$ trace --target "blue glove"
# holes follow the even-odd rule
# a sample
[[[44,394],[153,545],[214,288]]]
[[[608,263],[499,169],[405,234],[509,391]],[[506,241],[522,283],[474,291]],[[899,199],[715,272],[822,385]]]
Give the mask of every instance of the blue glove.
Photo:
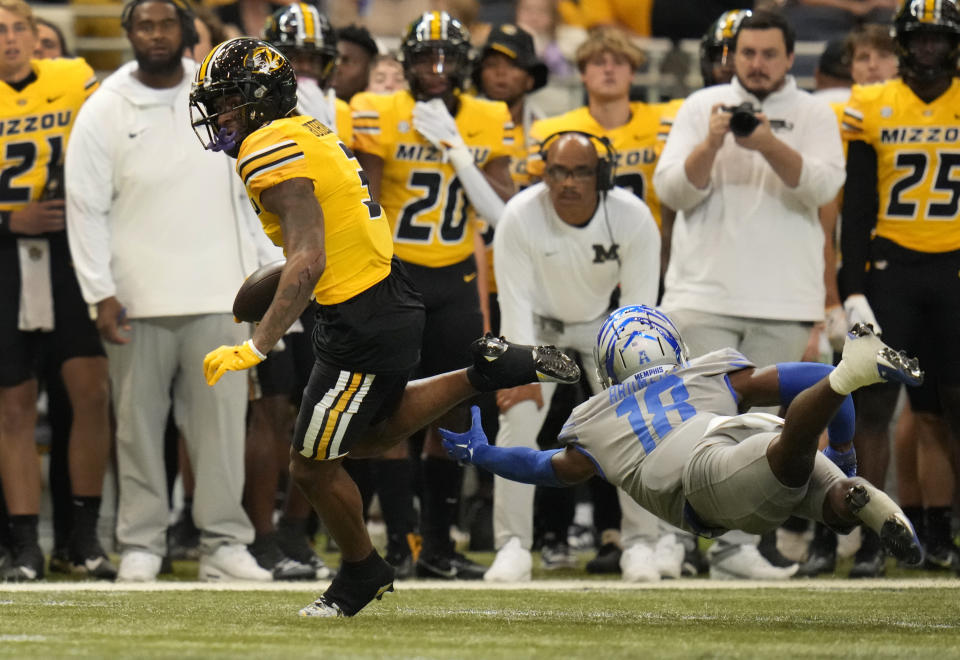
[[[471,428],[463,433],[456,433],[440,427],[439,432],[443,438],[442,444],[452,459],[466,463],[472,463],[475,451],[482,446],[488,448],[489,444],[482,427],[480,410],[478,406],[471,406],[472,419]]]
[[[839,452],[829,445],[823,450],[823,454],[842,470],[847,477],[851,478],[857,475],[857,462],[855,449],[852,446],[850,450],[843,452]]]

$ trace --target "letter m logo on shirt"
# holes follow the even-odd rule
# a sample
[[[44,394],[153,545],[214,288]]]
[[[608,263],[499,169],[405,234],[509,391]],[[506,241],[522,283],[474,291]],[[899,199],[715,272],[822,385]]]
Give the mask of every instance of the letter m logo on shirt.
[[[619,245],[615,243],[613,243],[608,250],[601,244],[593,244],[592,247],[595,253],[593,263],[602,263],[606,261],[619,261],[618,251]]]

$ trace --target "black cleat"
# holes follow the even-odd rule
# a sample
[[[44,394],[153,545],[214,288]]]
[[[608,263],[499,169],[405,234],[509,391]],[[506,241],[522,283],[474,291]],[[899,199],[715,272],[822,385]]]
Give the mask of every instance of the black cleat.
[[[374,600],[381,600],[385,593],[394,591],[395,569],[374,552],[369,560],[364,560],[362,567],[342,564],[339,572],[322,596],[311,604],[299,611],[300,616],[309,617],[324,617],[328,618],[354,615]]]
[[[3,580],[9,582],[28,582],[42,580],[44,575],[45,560],[41,549],[38,544],[34,543],[23,547],[14,548],[12,559],[8,563],[3,573]]]
[[[836,553],[832,551],[813,549],[808,556],[805,562],[801,564],[796,574],[796,577],[815,577],[822,574],[834,573],[836,566]]]
[[[614,543],[606,543],[599,548],[595,557],[587,562],[586,567],[586,571],[591,574],[621,574],[620,559],[622,555],[622,551],[620,547]]]
[[[468,376],[472,385],[481,391],[493,391],[538,382],[555,382],[569,384],[577,383],[580,378],[580,369],[570,357],[554,346],[532,346],[513,344],[503,338],[488,334],[470,344],[475,364],[468,370]]]
[[[454,552],[447,555],[421,555],[416,562],[416,577],[425,578],[455,580],[481,580],[489,567],[477,563],[458,553]]]
[[[302,563],[287,556],[281,551],[274,534],[259,535],[247,548],[261,567],[271,572],[275,581],[316,580],[315,568],[311,565]]]

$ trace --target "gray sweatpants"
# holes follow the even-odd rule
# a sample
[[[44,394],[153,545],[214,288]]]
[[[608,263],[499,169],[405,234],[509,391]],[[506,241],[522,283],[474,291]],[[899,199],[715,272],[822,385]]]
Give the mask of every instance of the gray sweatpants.
[[[194,522],[202,530],[201,549],[206,553],[225,543],[250,543],[253,539],[253,528],[241,505],[244,476],[245,421],[247,402],[247,372],[227,372],[214,388],[206,384],[202,367],[205,354],[218,346],[240,344],[249,337],[246,327],[235,323],[230,314],[199,315],[132,319],[131,341],[125,345],[106,344],[116,422],[119,493],[117,533],[121,548],[143,550],[162,556],[166,553],[166,534],[169,512],[164,456],[164,435],[172,398],[175,421],[184,435],[196,482],[193,507]]]

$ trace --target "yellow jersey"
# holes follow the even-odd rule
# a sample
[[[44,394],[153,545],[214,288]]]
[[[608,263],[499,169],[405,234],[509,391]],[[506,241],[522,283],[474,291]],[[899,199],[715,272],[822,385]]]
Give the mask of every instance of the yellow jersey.
[[[295,178],[306,178],[312,181],[316,198],[323,212],[326,266],[314,290],[317,302],[324,305],[340,303],[360,293],[389,275],[391,269],[392,247],[387,219],[379,205],[370,199],[366,176],[352,152],[330,129],[311,117],[301,115],[273,121],[253,132],[241,144],[236,167],[267,236],[278,246],[284,246],[282,228],[279,217],[263,208],[260,199],[263,192],[284,181]]]
[[[659,227],[661,223],[660,203],[652,186],[653,176],[657,161],[662,151],[669,125],[684,100],[680,99],[666,103],[650,104],[639,102],[630,103],[631,119],[625,124],[613,129],[605,129],[596,121],[585,106],[558,116],[534,122],[530,133],[538,142],[555,133],[570,130],[577,130],[608,139],[616,153],[615,174],[615,184],[631,191],[648,205]],[[540,159],[539,151],[530,155],[531,159]],[[601,157],[605,156],[602,147],[597,149]]]
[[[473,253],[476,215],[451,164],[442,162],[440,152],[413,127],[412,114],[415,102],[409,91],[400,91],[393,94],[359,93],[350,100],[353,114],[354,149],[382,158],[383,166],[379,200],[391,222],[396,255],[404,261],[428,267],[442,267],[461,262]],[[483,100],[461,94],[455,122],[479,169],[497,158],[514,155],[513,124],[507,107],[503,102]]]
[[[334,128],[338,136],[344,144],[349,145],[353,144],[352,112],[349,104],[341,99],[335,98],[335,120],[336,126],[330,128]]]
[[[960,80],[954,79],[947,91],[930,104],[924,102],[899,78],[880,84],[854,87],[842,119],[843,136],[846,141],[862,141],[873,148],[877,157],[877,181],[878,211],[875,234],[910,250],[932,253],[960,250],[960,113]]]
[[[37,79],[18,92],[4,82],[0,82],[0,150],[3,160],[0,176],[0,211],[14,211],[33,201],[48,197],[63,197],[63,163],[69,136],[80,107],[99,85],[91,67],[82,58],[34,60],[30,64]]]

